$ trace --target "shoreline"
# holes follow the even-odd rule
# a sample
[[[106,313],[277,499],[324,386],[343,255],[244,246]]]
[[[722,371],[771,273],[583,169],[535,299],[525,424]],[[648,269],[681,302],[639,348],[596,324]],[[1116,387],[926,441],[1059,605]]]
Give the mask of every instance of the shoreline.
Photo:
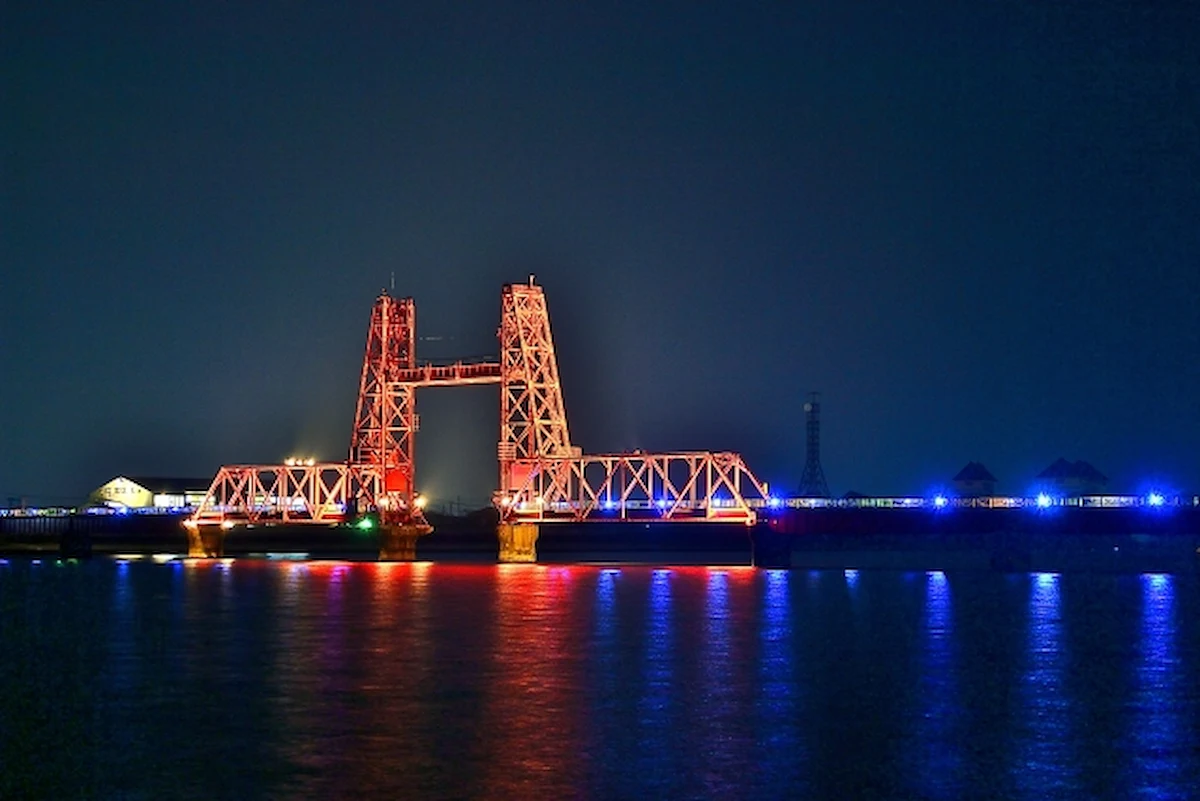
[[[1083,533],[1049,529],[1021,530],[824,533],[787,534],[766,523],[750,528],[738,525],[675,525],[666,523],[649,526],[592,524],[543,526],[537,545],[538,565],[600,564],[670,566],[757,567],[804,570],[853,570],[1147,573],[1200,574],[1200,535],[1190,529],[1124,533]],[[0,533],[0,559],[187,555],[187,538],[178,521],[157,520],[157,525],[91,532],[69,549],[61,531],[21,536]],[[225,541],[225,557],[237,559],[283,559],[301,554],[308,560],[378,561],[379,545],[376,536],[348,527],[279,527],[236,528]],[[494,529],[478,525],[457,527],[444,525],[418,541],[414,561],[451,564],[498,564],[498,545]]]

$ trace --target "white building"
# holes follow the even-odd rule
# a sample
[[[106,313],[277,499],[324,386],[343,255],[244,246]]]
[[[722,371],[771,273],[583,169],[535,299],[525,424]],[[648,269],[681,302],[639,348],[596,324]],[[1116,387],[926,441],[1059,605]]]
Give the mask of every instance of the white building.
[[[211,483],[211,478],[186,478],[132,477],[118,476],[107,482],[90,494],[88,505],[103,505],[116,508],[162,508],[167,509],[197,506],[201,503]]]

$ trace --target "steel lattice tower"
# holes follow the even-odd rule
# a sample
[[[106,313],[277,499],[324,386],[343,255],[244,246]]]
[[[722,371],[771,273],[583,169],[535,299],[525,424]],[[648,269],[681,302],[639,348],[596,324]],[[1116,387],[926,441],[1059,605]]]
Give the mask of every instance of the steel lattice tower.
[[[412,298],[395,299],[385,292],[378,297],[373,306],[367,339],[349,455],[349,463],[377,466],[381,472],[383,498],[375,499],[391,517],[398,519],[421,518],[420,511],[414,507],[414,435],[417,428],[414,387],[399,383],[404,371],[415,369],[415,304]]]
[[[522,474],[513,461],[543,458],[564,458],[579,454],[571,445],[546,302],[542,288],[531,281],[528,285],[514,284],[504,286],[502,293],[501,326],[499,331],[501,372],[499,461],[501,491],[523,484],[528,475]]]
[[[799,493],[801,497],[812,497],[829,498],[830,494],[824,473],[820,461],[820,393],[812,392],[804,406],[806,421],[806,461],[800,484]]]

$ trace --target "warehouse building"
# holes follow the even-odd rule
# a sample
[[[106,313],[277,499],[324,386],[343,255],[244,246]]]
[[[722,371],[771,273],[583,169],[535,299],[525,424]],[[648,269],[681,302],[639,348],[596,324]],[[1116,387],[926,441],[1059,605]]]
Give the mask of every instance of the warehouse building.
[[[151,508],[172,509],[198,506],[203,500],[211,482],[211,478],[178,478],[117,476],[92,492],[88,500],[89,505],[111,507],[121,509],[147,509]]]

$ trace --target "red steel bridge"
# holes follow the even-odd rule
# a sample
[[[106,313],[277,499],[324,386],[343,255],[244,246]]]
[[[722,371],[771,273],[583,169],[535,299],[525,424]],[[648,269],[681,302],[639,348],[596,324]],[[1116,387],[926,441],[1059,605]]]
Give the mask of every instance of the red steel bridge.
[[[220,468],[202,503],[186,522],[191,556],[221,555],[225,533],[239,525],[338,524],[369,513],[378,516],[382,559],[413,559],[417,538],[432,531],[422,512],[423,500],[416,490],[415,435],[419,427],[415,396],[419,388],[495,384],[500,386],[499,487],[492,498],[501,518],[498,531],[501,561],[535,561],[539,524],[569,522],[716,522],[753,524],[768,491],[736,453],[700,451],[587,455],[571,443],[545,296],[532,277],[527,284],[508,284],[501,290],[500,361],[436,366],[417,362],[415,302],[381,294],[372,308],[348,459],[334,464],[290,460],[283,464],[227,465]]]

